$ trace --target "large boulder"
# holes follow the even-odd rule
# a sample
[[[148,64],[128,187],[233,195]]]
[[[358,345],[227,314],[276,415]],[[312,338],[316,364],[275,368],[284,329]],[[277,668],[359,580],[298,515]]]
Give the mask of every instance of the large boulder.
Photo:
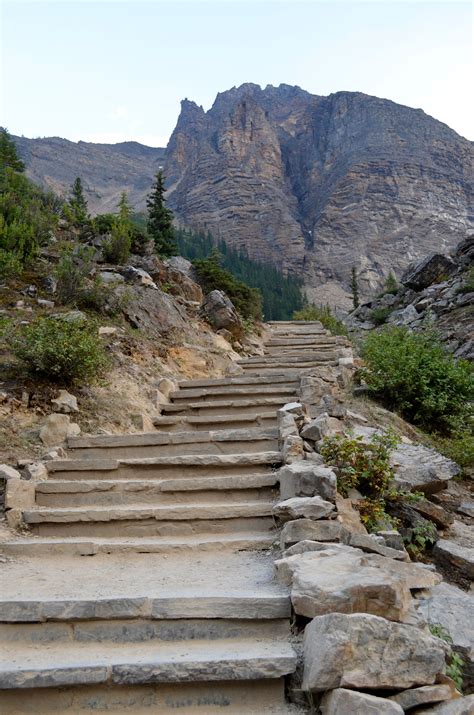
[[[324,695],[320,704],[321,715],[403,715],[404,711],[400,705],[387,699],[374,696],[369,694],[341,688],[339,688],[328,692]]]
[[[435,572],[417,565],[394,560],[375,554],[366,554],[359,549],[340,544],[321,544],[319,549],[276,560],[276,565],[279,581],[291,586],[291,600],[296,614],[311,618],[333,612],[346,613],[359,612],[373,614],[397,621],[409,621],[413,615],[411,589],[423,589],[439,583],[440,577]]]
[[[127,292],[127,300],[123,309],[124,315],[133,328],[140,329],[144,331],[149,338],[160,338],[180,334],[189,326],[189,318],[184,308],[178,304],[176,300],[159,290],[151,290],[146,287],[135,284],[133,292]]]
[[[218,290],[214,290],[205,296],[200,313],[202,317],[206,319],[215,330],[226,329],[236,338],[240,338],[243,332],[242,322],[232,302],[224,292]]]
[[[310,462],[306,460],[302,460],[286,465],[279,470],[277,474],[280,485],[280,494],[282,501],[293,497],[306,497],[319,496],[326,500],[335,502],[336,496],[336,474],[330,469]]]
[[[459,474],[460,468],[454,461],[442,455],[435,450],[422,445],[406,444],[402,443],[392,452],[390,460],[392,465],[396,469],[395,484],[400,489],[422,491],[427,494],[432,494],[445,488],[450,480]]]
[[[273,515],[283,522],[301,518],[316,520],[328,517],[334,510],[334,504],[325,500],[318,496],[312,497],[296,497],[284,500],[276,504],[273,509]]]
[[[39,436],[43,444],[48,447],[57,446],[65,442],[68,437],[78,436],[80,429],[76,423],[71,423],[69,415],[65,414],[55,413],[47,417],[39,432]]]
[[[401,281],[403,285],[416,291],[420,291],[433,284],[442,282],[452,275],[457,269],[457,265],[448,256],[438,253],[432,253],[419,262],[415,264],[410,265],[401,277]]]
[[[337,688],[374,689],[402,689],[434,683],[437,675],[444,670],[447,647],[444,642],[413,626],[393,622],[377,616],[359,613],[351,614],[330,613],[313,619],[305,629],[303,689],[307,691],[320,692]]]

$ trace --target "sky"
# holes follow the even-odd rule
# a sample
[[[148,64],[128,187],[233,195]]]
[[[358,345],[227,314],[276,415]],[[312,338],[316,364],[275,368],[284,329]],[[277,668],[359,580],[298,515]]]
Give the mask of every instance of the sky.
[[[45,1],[1,0],[1,69],[0,124],[13,133],[29,137],[60,136],[75,141],[113,142],[135,140],[151,146],[166,146],[179,114],[180,100],[187,98],[209,110],[217,93],[246,82],[297,85],[314,94],[324,95],[343,90],[360,91],[421,109],[452,127],[463,136],[474,140],[471,81],[473,74],[472,8],[470,2],[409,0],[359,2],[348,0],[173,0]]]

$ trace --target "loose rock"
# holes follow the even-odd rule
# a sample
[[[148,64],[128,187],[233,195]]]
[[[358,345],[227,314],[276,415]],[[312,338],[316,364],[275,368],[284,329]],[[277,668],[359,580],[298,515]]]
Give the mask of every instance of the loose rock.
[[[334,510],[334,505],[318,496],[313,497],[295,497],[280,502],[273,507],[273,515],[283,522],[301,518],[316,520],[326,517]]]
[[[323,697],[320,706],[322,715],[403,715],[403,709],[398,704],[386,699],[347,689],[339,688],[326,693]]]
[[[294,497],[304,497],[319,496],[327,500],[335,502],[336,496],[336,476],[332,470],[326,467],[319,466],[306,460],[300,460],[284,466],[278,472],[278,477],[280,484],[280,494],[282,501]]]

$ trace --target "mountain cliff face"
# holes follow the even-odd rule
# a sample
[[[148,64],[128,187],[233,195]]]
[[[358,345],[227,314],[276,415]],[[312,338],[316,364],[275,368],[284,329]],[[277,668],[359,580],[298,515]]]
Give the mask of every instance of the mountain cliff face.
[[[249,83],[220,94],[208,112],[185,99],[178,122],[167,147],[166,164],[170,205],[183,225],[208,229],[234,246],[245,246],[251,257],[272,262],[304,276],[310,299],[347,307],[351,268],[356,266],[362,295],[369,295],[379,288],[390,269],[399,275],[411,261],[434,250],[447,251],[462,239],[469,224],[468,198],[472,156],[472,144],[423,112],[359,93],[341,92],[325,97],[314,96],[298,88],[284,85],[262,89]]]
[[[60,138],[29,139],[22,137],[14,137],[19,153],[26,164],[28,176],[37,183],[50,188],[60,195],[66,196],[76,177],[81,177],[89,207],[93,214],[115,211],[122,191],[127,191],[131,204],[138,209],[144,209],[146,196],[150,189],[154,175],[164,160],[164,149],[147,147],[136,142],[126,142],[112,145],[81,142],[76,143]]]

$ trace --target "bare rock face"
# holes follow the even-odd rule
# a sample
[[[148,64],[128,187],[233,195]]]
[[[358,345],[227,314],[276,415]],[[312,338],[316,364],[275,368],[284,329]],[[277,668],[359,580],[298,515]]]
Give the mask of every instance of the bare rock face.
[[[315,692],[338,688],[385,689],[401,689],[419,685],[433,684],[438,673],[444,672],[446,647],[444,642],[427,634],[416,627],[392,622],[376,616],[357,613],[350,615],[333,613],[315,618],[305,629],[304,644],[304,666],[303,689]]]
[[[351,267],[356,266],[362,295],[370,294],[380,287],[390,268],[398,275],[413,261],[431,252],[452,248],[467,229],[471,144],[444,125],[420,111],[360,93],[340,92],[324,97],[312,95],[299,88],[286,85],[262,89],[256,84],[246,84],[219,94],[209,112],[186,99],[166,152],[166,171],[169,184],[169,203],[183,224],[212,231],[235,247],[245,247],[252,258],[276,263],[284,269],[304,275],[311,299],[324,303],[347,301]]]
[[[401,278],[401,282],[406,286],[417,291],[422,290],[433,284],[442,282],[456,271],[457,266],[449,257],[438,253],[433,253],[426,257],[420,262],[413,265],[408,268]]]

